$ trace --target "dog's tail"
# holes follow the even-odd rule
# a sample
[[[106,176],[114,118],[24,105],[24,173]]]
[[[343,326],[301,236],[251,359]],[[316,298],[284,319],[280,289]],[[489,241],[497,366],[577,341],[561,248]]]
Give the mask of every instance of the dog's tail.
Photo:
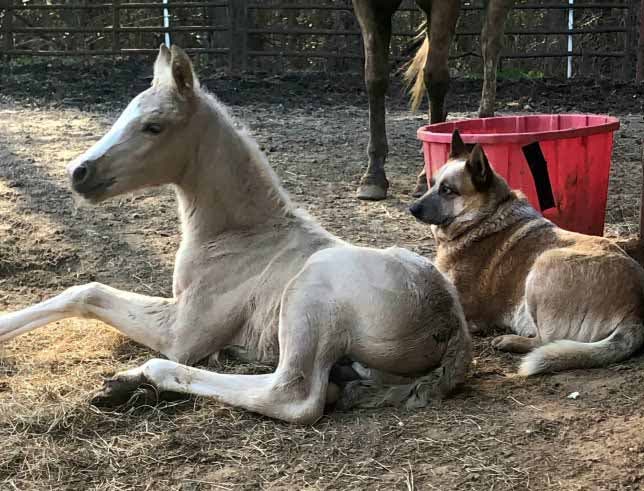
[[[420,47],[417,51],[414,57],[407,65],[404,74],[404,79],[410,95],[410,104],[412,111],[417,111],[422,102],[425,91],[424,69],[430,50],[430,43],[429,38],[424,29],[424,26],[421,26],[422,31],[419,36],[425,37]]]
[[[562,371],[567,369],[600,367],[624,360],[636,352],[644,343],[644,326],[640,323],[619,324],[610,336],[600,341],[589,343],[566,340],[561,340],[549,343],[536,349],[523,358],[518,374],[522,376],[529,376],[541,373]]]

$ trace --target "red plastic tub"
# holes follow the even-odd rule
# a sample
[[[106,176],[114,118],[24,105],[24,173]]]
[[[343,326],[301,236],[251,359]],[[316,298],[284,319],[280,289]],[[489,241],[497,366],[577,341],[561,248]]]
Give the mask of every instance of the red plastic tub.
[[[603,234],[613,138],[613,132],[620,127],[618,119],[612,116],[571,114],[567,115],[539,115],[513,116],[453,121],[424,126],[416,133],[422,142],[428,180],[448,159],[452,131],[458,129],[465,143],[481,143],[494,169],[508,181],[511,187],[523,191],[533,206],[558,225],[569,230],[595,235]],[[555,206],[542,210],[535,184],[527,159],[534,159],[535,150],[538,155],[539,151],[545,160]]]

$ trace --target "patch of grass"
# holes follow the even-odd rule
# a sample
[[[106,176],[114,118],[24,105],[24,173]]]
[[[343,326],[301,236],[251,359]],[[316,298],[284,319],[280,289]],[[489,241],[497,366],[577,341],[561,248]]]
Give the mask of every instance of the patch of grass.
[[[505,80],[535,80],[544,78],[544,72],[537,70],[524,70],[517,68],[505,68],[498,71],[498,79]]]

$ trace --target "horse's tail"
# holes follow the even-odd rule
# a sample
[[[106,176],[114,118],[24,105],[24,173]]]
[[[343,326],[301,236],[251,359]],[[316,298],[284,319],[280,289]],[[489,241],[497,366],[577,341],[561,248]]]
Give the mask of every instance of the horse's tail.
[[[417,111],[422,102],[425,91],[424,69],[430,50],[430,43],[429,38],[423,26],[421,26],[421,32],[417,38],[425,38],[414,56],[407,65],[404,74],[404,80],[410,95],[410,103],[412,111]]]
[[[586,343],[568,340],[561,340],[549,343],[536,349],[524,357],[519,369],[519,375],[526,376],[549,372],[555,372],[569,369],[602,367],[626,359],[644,345],[644,325],[634,322],[618,326],[612,334],[601,341]]]

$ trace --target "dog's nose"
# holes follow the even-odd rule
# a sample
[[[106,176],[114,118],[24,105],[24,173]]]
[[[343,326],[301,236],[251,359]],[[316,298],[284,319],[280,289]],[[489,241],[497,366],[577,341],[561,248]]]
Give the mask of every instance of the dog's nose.
[[[71,178],[73,186],[76,187],[80,186],[91,179],[94,167],[90,161],[86,161],[81,163],[73,169]]]
[[[423,207],[421,203],[420,202],[416,202],[409,207],[409,211],[414,217],[419,218],[422,216],[422,211]]]

